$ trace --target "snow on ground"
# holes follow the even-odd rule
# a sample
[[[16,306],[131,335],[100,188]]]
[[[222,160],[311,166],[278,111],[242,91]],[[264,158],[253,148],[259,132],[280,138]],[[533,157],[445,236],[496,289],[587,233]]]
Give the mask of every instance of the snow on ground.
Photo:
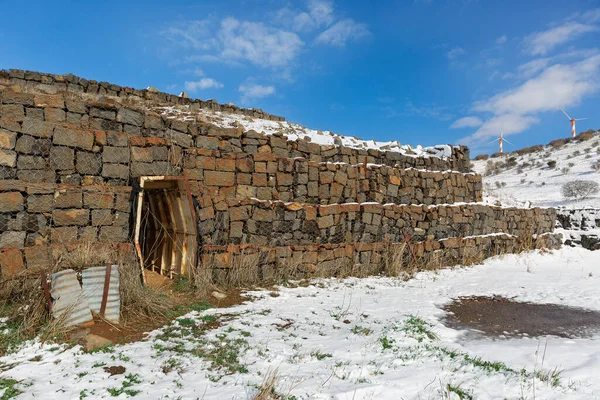
[[[567,182],[575,180],[592,180],[600,183],[600,171],[593,170],[593,165],[600,162],[600,134],[593,139],[576,143],[572,142],[565,145],[561,148],[555,149],[550,146],[545,146],[543,151],[519,156],[515,153],[508,154],[504,157],[491,158],[487,160],[474,161],[474,170],[483,175],[485,200],[491,203],[499,201],[504,205],[527,206],[529,201],[531,206],[565,206],[578,208],[586,206],[600,208],[600,194],[583,201],[573,201],[564,198],[561,193],[561,187]],[[497,174],[489,175],[485,174],[488,161],[504,161],[514,156],[517,165]],[[556,166],[552,169],[546,164],[551,160],[556,161]],[[526,163],[531,165],[522,166]]]
[[[206,109],[202,109],[192,112],[188,106],[169,106],[167,107],[153,107],[149,110],[165,115],[169,118],[174,118],[194,121],[198,119],[206,121],[221,127],[235,127],[242,126],[246,130],[252,130],[269,135],[280,133],[286,136],[289,141],[302,139],[322,145],[341,145],[352,148],[384,150],[398,152],[408,156],[421,157],[433,157],[446,158],[452,155],[451,145],[440,145],[430,147],[403,145],[398,141],[379,142],[374,140],[363,140],[355,137],[336,134],[332,132],[310,129],[297,124],[286,121],[273,121],[251,117],[236,113],[230,113],[218,112]]]
[[[71,348],[52,344],[29,343],[16,353],[0,358],[0,381],[11,378],[21,382],[15,387],[23,392],[18,399],[68,399],[126,397],[145,399],[251,399],[269,372],[277,372],[279,379],[275,389],[285,399],[459,399],[458,392],[479,399],[600,399],[600,332],[591,338],[567,339],[555,337],[485,338],[474,339],[465,332],[447,328],[440,322],[445,313],[440,307],[459,296],[499,295],[516,300],[600,309],[599,277],[600,273],[600,253],[576,248],[564,248],[551,254],[536,252],[493,258],[478,266],[419,273],[411,280],[376,277],[364,279],[316,279],[307,287],[279,288],[277,298],[269,291],[252,291],[254,301],[230,308],[193,312],[154,332],[144,341],[107,348],[95,353],[84,353],[79,346]],[[122,365],[127,371],[123,374],[111,376],[103,368]],[[540,351],[546,347],[543,365]],[[558,377],[550,378],[552,371],[559,371]]]

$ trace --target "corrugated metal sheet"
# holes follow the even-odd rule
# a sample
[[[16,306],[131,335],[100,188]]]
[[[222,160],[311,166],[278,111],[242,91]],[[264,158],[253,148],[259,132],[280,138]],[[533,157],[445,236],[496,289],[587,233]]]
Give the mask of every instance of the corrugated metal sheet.
[[[103,295],[106,272],[107,266],[100,266],[86,269],[82,272],[83,294],[89,304],[90,309],[94,312],[99,314],[100,312]],[[108,293],[105,311],[104,318],[115,323],[119,323],[120,309],[120,296],[119,287],[120,283],[118,265],[112,265],[111,270]]]
[[[54,302],[52,308],[52,314],[55,318],[59,318],[65,314],[65,322],[66,326],[72,326],[93,321],[88,302],[83,295],[79,282],[77,279],[75,271],[68,269],[52,274],[52,279],[50,292]]]

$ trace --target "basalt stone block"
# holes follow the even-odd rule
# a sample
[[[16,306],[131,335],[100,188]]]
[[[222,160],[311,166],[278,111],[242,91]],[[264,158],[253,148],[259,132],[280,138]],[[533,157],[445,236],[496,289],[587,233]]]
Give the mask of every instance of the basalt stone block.
[[[141,112],[135,111],[131,109],[125,108],[120,108],[116,117],[116,121],[126,124],[137,126],[141,126],[144,124],[145,118]]]
[[[55,209],[52,214],[52,218],[55,226],[85,226],[89,224],[89,219],[90,211],[81,209],[69,209],[67,210]]]
[[[15,150],[20,153],[35,155],[43,155],[45,156],[49,154],[52,144],[51,139],[42,139],[27,135],[24,135],[17,139],[15,146]]]
[[[92,153],[80,151],[77,151],[76,160],[76,168],[77,172],[83,175],[100,175],[102,168],[102,162],[100,154],[96,153]]]
[[[119,226],[100,226],[99,240],[102,241],[127,242],[129,240],[128,235],[128,231],[126,228]]]
[[[11,247],[19,249],[23,249],[25,244],[26,232],[24,231],[7,231],[0,233],[0,248],[7,247]]]
[[[118,147],[104,146],[102,154],[102,159],[104,163],[128,163],[130,155],[128,149],[123,147]]]
[[[84,207],[92,209],[109,209],[113,207],[114,201],[114,193],[96,192],[84,192]]]
[[[104,177],[109,178],[124,179],[122,180],[128,179],[129,175],[129,168],[127,165],[117,164],[113,164],[103,163],[102,176]]]
[[[10,150],[15,149],[17,134],[13,132],[9,132],[5,130],[1,129],[0,130],[0,148]]]
[[[78,230],[77,226],[66,226],[60,227],[51,228],[50,237],[52,243],[65,243],[77,240],[78,236]]]
[[[18,104],[5,104],[0,107],[0,116],[5,119],[16,121],[23,121],[25,117],[25,113],[23,105]]]
[[[61,170],[65,170],[70,171],[75,169],[75,150],[72,148],[60,146],[52,146],[50,150],[49,165],[51,169]]]
[[[71,147],[81,148],[87,150],[92,150],[94,143],[95,137],[93,132],[82,130],[76,130],[69,128],[59,126],[55,129],[53,141],[55,145],[61,145]]]
[[[0,192],[0,212],[16,212],[24,210],[24,199],[23,195],[19,192]]]
[[[25,117],[23,123],[22,132],[28,134],[32,136],[44,138],[48,138],[52,137],[55,127],[54,123],[44,121],[27,117]]]

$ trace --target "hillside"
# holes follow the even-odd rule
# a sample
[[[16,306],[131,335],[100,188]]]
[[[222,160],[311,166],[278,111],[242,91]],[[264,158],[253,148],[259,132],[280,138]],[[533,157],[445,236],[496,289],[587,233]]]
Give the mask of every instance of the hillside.
[[[580,201],[568,200],[561,195],[561,188],[565,183],[575,180],[591,180],[600,183],[600,131],[593,133],[580,134],[575,140],[556,140],[545,146],[536,146],[507,153],[487,159],[473,160],[473,167],[475,172],[482,174],[484,185],[484,201],[491,203],[499,201],[502,205],[525,206],[552,206],[581,207],[585,206],[600,207],[600,194]]]

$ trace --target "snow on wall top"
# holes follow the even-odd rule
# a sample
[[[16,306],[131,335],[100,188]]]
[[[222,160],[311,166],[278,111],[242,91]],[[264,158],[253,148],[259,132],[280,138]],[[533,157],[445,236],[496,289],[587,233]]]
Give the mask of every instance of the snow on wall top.
[[[160,114],[172,119],[180,119],[186,121],[204,121],[225,128],[237,127],[241,126],[246,130],[252,130],[268,135],[280,133],[287,137],[288,141],[304,140],[321,145],[329,145],[342,146],[357,149],[373,149],[383,151],[391,151],[414,157],[427,157],[450,158],[452,154],[452,145],[438,145],[430,147],[403,145],[398,141],[386,141],[364,140],[351,136],[346,136],[327,131],[314,130],[288,121],[275,121],[251,117],[234,113],[226,113],[204,109],[192,110],[187,106],[160,106],[158,107],[150,107],[150,111]]]

